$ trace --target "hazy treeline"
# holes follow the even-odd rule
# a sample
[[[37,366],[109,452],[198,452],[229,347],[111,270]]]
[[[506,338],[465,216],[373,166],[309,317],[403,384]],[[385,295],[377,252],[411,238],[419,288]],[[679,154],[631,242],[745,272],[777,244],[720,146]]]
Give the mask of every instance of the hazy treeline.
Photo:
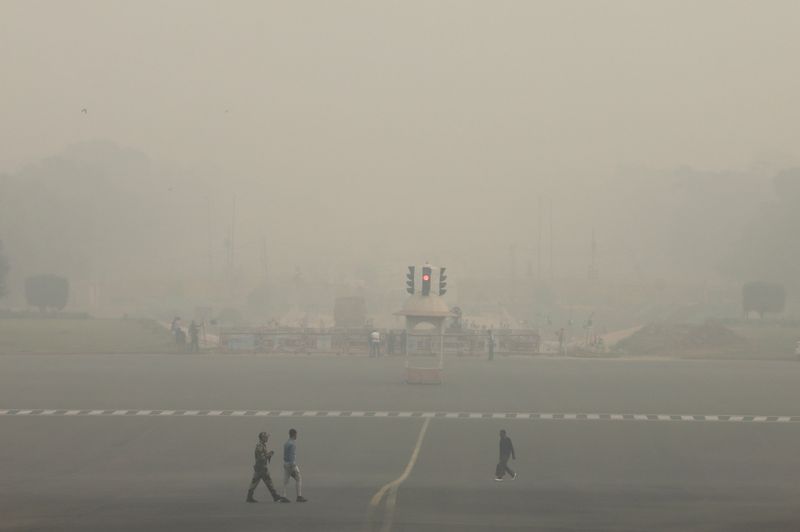
[[[242,301],[269,298],[266,280],[279,284],[364,286],[378,292],[401,290],[405,263],[427,258],[416,254],[409,230],[441,232],[435,238],[421,238],[422,250],[441,240],[438,257],[452,267],[454,285],[462,277],[480,272],[497,279],[510,275],[508,247],[513,245],[520,250],[514,257],[517,276],[537,275],[538,195],[532,194],[521,218],[528,227],[509,226],[501,207],[486,205],[477,221],[482,231],[474,230],[476,219],[458,217],[464,201],[475,202],[467,191],[460,198],[458,189],[431,215],[392,226],[362,222],[365,229],[349,233],[353,220],[342,212],[307,209],[328,196],[301,182],[275,187],[275,194],[247,195],[247,190],[209,170],[183,170],[154,162],[143,153],[107,142],[78,144],[61,153],[0,176],[0,231],[11,266],[9,292],[20,294],[21,281],[30,274],[55,273],[77,280],[123,283],[131,279],[224,279],[229,274],[237,277]],[[602,181],[543,203],[543,253],[549,253],[549,208],[554,205],[554,261],[557,277],[583,279],[590,259],[591,232],[595,232],[600,278],[668,281],[767,280],[795,284],[800,247],[793,235],[799,221],[796,206],[800,196],[800,173],[757,166],[741,171],[706,172],[685,168],[661,171],[645,169],[623,169],[607,187]],[[403,211],[391,200],[392,190],[384,190],[370,208],[380,212],[387,197],[387,208]],[[366,201],[371,197],[341,186],[339,203],[344,211],[352,202],[349,192]],[[334,290],[311,289],[304,299],[307,303],[317,297],[331,298]],[[234,272],[228,271],[230,238],[235,239]],[[308,230],[309,218],[326,228],[317,232]],[[287,299],[279,287],[272,287],[271,296]],[[233,198],[238,192],[239,204],[234,214]],[[521,201],[509,194],[508,205]],[[453,246],[447,247],[447,235],[452,236]],[[260,286],[262,291],[254,296],[250,292]],[[545,256],[545,278],[550,259]],[[275,195],[287,200],[276,204]]]

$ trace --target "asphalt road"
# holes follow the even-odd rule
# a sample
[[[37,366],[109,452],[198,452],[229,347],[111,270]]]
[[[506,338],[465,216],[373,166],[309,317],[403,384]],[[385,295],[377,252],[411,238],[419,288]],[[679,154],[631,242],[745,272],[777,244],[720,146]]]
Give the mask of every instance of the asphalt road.
[[[424,418],[100,416],[0,415],[0,530],[311,530],[315,531],[642,530],[799,530],[800,423],[609,421],[431,418],[421,439]],[[488,412],[529,412],[800,415],[800,364],[788,362],[658,361],[523,359],[448,361],[444,386],[406,386],[402,381],[402,361],[353,358],[275,358],[252,356],[35,356],[0,356],[0,409],[233,409]],[[291,426],[299,430],[298,450],[309,504],[244,503],[257,433],[266,429],[274,435],[270,443],[278,448]],[[507,429],[517,448],[517,481],[493,482],[499,428]],[[280,485],[280,468],[273,465],[273,479]],[[381,488],[400,479],[376,501]],[[261,485],[256,498],[270,500]]]

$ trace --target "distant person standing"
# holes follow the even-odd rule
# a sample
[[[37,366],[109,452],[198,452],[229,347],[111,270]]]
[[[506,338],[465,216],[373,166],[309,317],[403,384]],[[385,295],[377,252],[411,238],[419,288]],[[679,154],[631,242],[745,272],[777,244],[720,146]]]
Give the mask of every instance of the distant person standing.
[[[183,334],[180,325],[180,317],[176,316],[171,323],[170,330],[172,334],[173,334],[175,338],[176,344],[181,344],[180,336]]]
[[[308,502],[302,495],[302,479],[299,467],[296,462],[296,447],[297,431],[292,428],[289,432],[289,438],[284,445],[283,451],[284,469],[283,496],[286,497],[286,492],[290,479],[294,479],[296,483],[296,502]]]
[[[558,340],[559,344],[559,354],[562,355],[566,354],[565,345],[565,329],[562,327],[557,333]]]
[[[199,352],[199,336],[200,328],[196,322],[197,321],[192,320],[189,327],[190,345],[190,352]]]
[[[380,334],[377,330],[373,330],[370,335],[369,339],[370,351],[370,357],[380,357],[380,343],[381,341]]]
[[[505,430],[500,430],[499,455],[499,461],[496,467],[496,473],[495,480],[499,482],[504,480],[506,473],[510,475],[512,480],[516,479],[517,475],[508,465],[509,458],[515,461],[515,452],[512,441],[507,435]]]
[[[495,352],[495,340],[492,328],[488,329],[488,339],[487,341],[488,345],[488,349],[489,361],[494,360]]]
[[[395,354],[395,334],[394,332],[390,330],[387,334],[387,355],[391,355]]]
[[[255,448],[255,463],[253,467],[254,472],[247,494],[246,502],[253,503],[258,502],[254,497],[254,492],[260,482],[263,481],[275,502],[290,503],[288,499],[279,495],[275,489],[268,470],[268,464],[275,451],[268,451],[266,445],[269,438],[269,434],[265,432],[261,432],[258,436],[259,440]]]

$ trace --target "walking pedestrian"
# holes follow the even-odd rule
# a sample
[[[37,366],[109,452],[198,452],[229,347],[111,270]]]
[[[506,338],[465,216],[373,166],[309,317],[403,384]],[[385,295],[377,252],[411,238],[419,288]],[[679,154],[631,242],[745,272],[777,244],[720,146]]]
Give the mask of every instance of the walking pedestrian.
[[[190,345],[190,352],[199,352],[199,336],[200,328],[196,322],[197,321],[192,320],[189,327]]]
[[[264,431],[258,434],[258,442],[255,448],[255,463],[253,467],[254,471],[247,494],[246,502],[251,503],[259,502],[254,497],[254,492],[260,481],[263,481],[275,502],[290,503],[289,499],[278,494],[271,479],[268,468],[268,464],[275,451],[267,451],[267,443],[270,435]]]
[[[380,334],[377,330],[373,330],[370,335],[369,341],[370,349],[370,357],[380,357],[380,343],[381,341]]]
[[[509,458],[516,460],[515,452],[512,441],[507,435],[505,430],[500,430],[499,455],[499,461],[496,467],[496,471],[495,480],[499,482],[504,480],[505,475],[509,474],[512,480],[516,479],[517,475],[508,465]]]
[[[286,497],[286,492],[290,479],[294,479],[296,483],[296,502],[307,502],[307,499],[302,496],[302,479],[299,467],[296,462],[296,447],[297,431],[293,427],[289,432],[289,438],[284,445],[283,455],[284,465],[283,497]]]
[[[495,340],[492,328],[490,328],[488,332],[488,341],[487,339],[489,355],[489,361],[494,360],[495,350]]]

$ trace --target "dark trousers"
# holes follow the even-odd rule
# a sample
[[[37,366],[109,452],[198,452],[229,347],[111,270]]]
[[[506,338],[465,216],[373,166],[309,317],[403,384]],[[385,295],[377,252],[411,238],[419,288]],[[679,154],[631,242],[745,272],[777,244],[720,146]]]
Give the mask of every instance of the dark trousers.
[[[513,470],[508,466],[508,461],[510,458],[510,456],[501,456],[499,461],[496,467],[496,478],[504,478],[506,474],[508,474],[513,477],[515,474]]]
[[[249,491],[254,491],[260,482],[263,481],[274,500],[277,500],[280,496],[275,489],[267,468],[254,468],[254,473],[249,487]]]

